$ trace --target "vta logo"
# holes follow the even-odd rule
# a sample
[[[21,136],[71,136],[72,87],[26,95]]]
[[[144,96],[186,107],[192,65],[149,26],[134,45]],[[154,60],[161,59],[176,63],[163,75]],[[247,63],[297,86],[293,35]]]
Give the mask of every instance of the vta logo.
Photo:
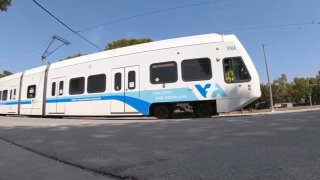
[[[211,84],[207,84],[203,87],[199,84],[195,85],[195,86],[203,97],[206,98],[208,90],[206,89],[209,89],[211,86]]]
[[[207,98],[207,94],[209,89],[211,88],[211,84],[207,84],[203,87],[199,84],[195,85],[195,86],[201,95],[205,98]],[[211,97],[214,98],[216,98],[219,94],[222,97],[227,97],[227,95],[221,87],[220,85],[216,84],[215,85],[215,90],[213,92]]]

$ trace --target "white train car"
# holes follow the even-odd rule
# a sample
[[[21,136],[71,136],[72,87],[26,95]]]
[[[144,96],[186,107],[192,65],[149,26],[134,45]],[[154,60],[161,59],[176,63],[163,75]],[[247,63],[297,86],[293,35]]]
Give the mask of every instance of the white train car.
[[[167,118],[172,116],[176,110],[185,111],[193,111],[194,115],[200,117],[208,117],[221,112],[229,112],[243,107],[252,102],[261,96],[259,77],[252,61],[244,48],[234,35],[227,35],[209,34],[159,41],[121,48],[79,57],[26,71],[21,78],[21,84],[20,114],[27,115],[56,116],[155,116],[159,118]],[[0,106],[7,106],[2,101]],[[3,110],[0,114],[8,114]],[[0,80],[0,90],[3,88]]]
[[[6,77],[0,78],[0,114],[10,114],[15,115],[19,114],[18,102],[19,102],[20,85],[21,79],[23,73],[17,73]]]
[[[23,75],[21,84],[21,97],[20,114],[23,115],[38,116],[42,116],[44,111],[43,110],[44,106],[45,106],[43,102],[44,98],[45,80],[47,66],[42,66],[40,67],[35,68],[28,70],[26,70]]]

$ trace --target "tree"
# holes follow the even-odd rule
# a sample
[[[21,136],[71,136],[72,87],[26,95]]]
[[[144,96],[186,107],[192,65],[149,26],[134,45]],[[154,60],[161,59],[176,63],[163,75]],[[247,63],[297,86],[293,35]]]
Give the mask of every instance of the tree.
[[[318,75],[314,78],[310,78],[309,80],[309,84],[310,88],[309,88],[312,98],[312,103],[315,104],[320,104],[320,76]]]
[[[14,73],[11,72],[6,70],[5,69],[1,75],[0,73],[0,78],[11,75],[12,74]]]
[[[273,99],[275,103],[279,103],[290,102],[302,105],[302,104],[309,105],[310,103],[310,94],[311,96],[312,104],[316,105],[320,103],[320,76],[319,74],[312,78],[295,77],[293,82],[289,83],[286,75],[282,74],[279,78],[273,81],[272,85]],[[264,84],[260,84],[261,92],[261,97],[256,101],[246,107],[254,107],[254,104],[259,103],[263,103],[270,104],[269,95],[269,86]]]
[[[8,6],[12,5],[11,4],[11,0],[0,0],[0,11],[7,11]]]
[[[293,98],[296,103],[306,103],[308,100],[309,92],[310,92],[309,88],[309,84],[308,79],[304,78],[294,78],[293,85],[293,90],[294,94]]]
[[[290,88],[290,84],[288,82],[287,76],[284,74],[282,74],[279,78],[273,81],[272,88],[274,101],[275,103],[279,103],[290,102],[291,100],[291,98],[288,92]]]
[[[146,43],[154,41],[153,40],[149,38],[142,38],[138,39],[134,38],[127,39],[123,38],[125,39],[121,39],[108,44],[107,45],[105,48],[105,50],[109,50],[118,48],[123,47],[139,44]]]
[[[67,56],[65,59],[61,60],[61,61],[74,58],[79,57],[87,54],[83,54],[79,53],[78,54]]]

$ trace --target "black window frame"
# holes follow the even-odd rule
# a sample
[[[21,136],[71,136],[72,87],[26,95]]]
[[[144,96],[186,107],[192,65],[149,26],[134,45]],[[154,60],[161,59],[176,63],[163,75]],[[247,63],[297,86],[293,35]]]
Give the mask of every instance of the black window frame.
[[[69,94],[71,95],[75,95],[84,94],[85,90],[85,78],[83,77],[78,77],[70,79],[69,84]],[[78,87],[76,92],[74,88],[72,88],[72,86],[74,81],[81,81],[79,82],[83,84],[79,84]]]
[[[61,81],[59,82],[58,95],[61,96],[64,94],[64,81]],[[62,91],[61,92],[61,90],[62,90]]]
[[[149,80],[151,84],[161,84],[174,83],[178,81],[178,67],[177,62],[173,61],[166,61],[164,62],[154,63],[150,65],[149,70],[149,78],[150,78]],[[162,82],[157,82],[153,81],[152,74],[153,76],[152,69],[153,69],[152,66],[157,65],[166,64],[170,64],[168,63],[173,63],[175,68],[175,79],[170,81]]]
[[[120,72],[118,72],[114,74],[114,91],[121,91],[122,87],[122,73]],[[117,89],[117,85],[121,85],[119,87],[121,88]],[[120,78],[121,79],[118,78],[119,76]]]
[[[0,91],[0,101],[2,101],[2,91]]]
[[[129,90],[133,90],[136,89],[136,71],[132,70],[133,71],[129,71],[128,74],[128,88]],[[130,87],[130,83],[133,82],[134,84],[134,86],[132,87]]]
[[[205,57],[203,58],[187,59],[183,60],[181,63],[181,67],[182,79],[184,82],[199,81],[203,81],[212,79],[213,75],[212,74],[212,68],[211,59],[207,57]],[[196,60],[202,60],[200,61],[208,60],[210,67],[209,65],[210,71],[210,76],[209,76],[205,78],[199,78],[185,79],[187,78],[183,75],[185,75],[185,71],[184,66],[183,64],[188,61],[194,61]]]
[[[102,93],[106,91],[106,83],[107,79],[106,74],[102,74],[104,73],[100,74],[90,75],[87,80],[87,92],[91,94],[92,93]],[[100,86],[104,88],[98,89],[99,88],[95,89],[92,88],[96,86],[91,86],[91,82],[92,80],[90,79],[94,78],[97,78],[99,77],[103,77],[102,80],[99,79],[100,84],[102,81],[103,85],[104,86]],[[92,82],[98,83],[96,82],[97,80],[98,79],[94,79],[96,80]]]
[[[242,57],[241,56],[238,56],[234,57],[225,57],[222,61],[223,72],[224,80],[227,84],[231,84],[240,83],[250,82],[252,78],[251,79],[251,75],[245,63],[244,62]],[[243,65],[243,66],[248,73],[249,77],[248,79],[244,80],[236,80],[238,81],[234,80],[233,82],[227,82],[226,77],[225,61],[227,59],[236,59],[239,58]]]
[[[31,85],[30,84],[27,88],[27,99],[29,99],[36,98],[37,92],[36,94],[37,90],[35,89],[37,89],[35,84]],[[31,88],[34,88],[34,92],[32,93],[30,93]],[[33,95],[35,96],[32,96]]]
[[[56,82],[52,82],[51,89],[51,96],[54,97],[56,96],[56,85],[57,83]]]
[[[10,93],[9,100],[12,100],[13,96],[12,98],[13,93],[11,88],[10,90]]]
[[[2,101],[7,101],[8,99],[8,90],[3,90],[2,95]]]
[[[16,89],[14,89],[13,92],[13,100],[17,99],[16,98]]]

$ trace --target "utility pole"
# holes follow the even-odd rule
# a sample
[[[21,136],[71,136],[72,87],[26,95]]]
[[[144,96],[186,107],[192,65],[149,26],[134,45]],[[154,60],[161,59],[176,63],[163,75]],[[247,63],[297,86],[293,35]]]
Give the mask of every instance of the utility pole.
[[[311,107],[313,105],[312,100],[312,89],[313,85],[311,79],[309,79],[308,81],[308,85],[309,97],[309,101]]]
[[[270,108],[271,112],[275,112],[275,110],[273,106],[273,102],[272,89],[270,81],[269,74],[267,59],[265,50],[265,46],[262,42],[262,46],[264,54],[265,63],[267,75],[269,88],[270,100]]]
[[[312,95],[310,91],[309,94],[309,98],[310,106],[313,106],[312,99]]]

